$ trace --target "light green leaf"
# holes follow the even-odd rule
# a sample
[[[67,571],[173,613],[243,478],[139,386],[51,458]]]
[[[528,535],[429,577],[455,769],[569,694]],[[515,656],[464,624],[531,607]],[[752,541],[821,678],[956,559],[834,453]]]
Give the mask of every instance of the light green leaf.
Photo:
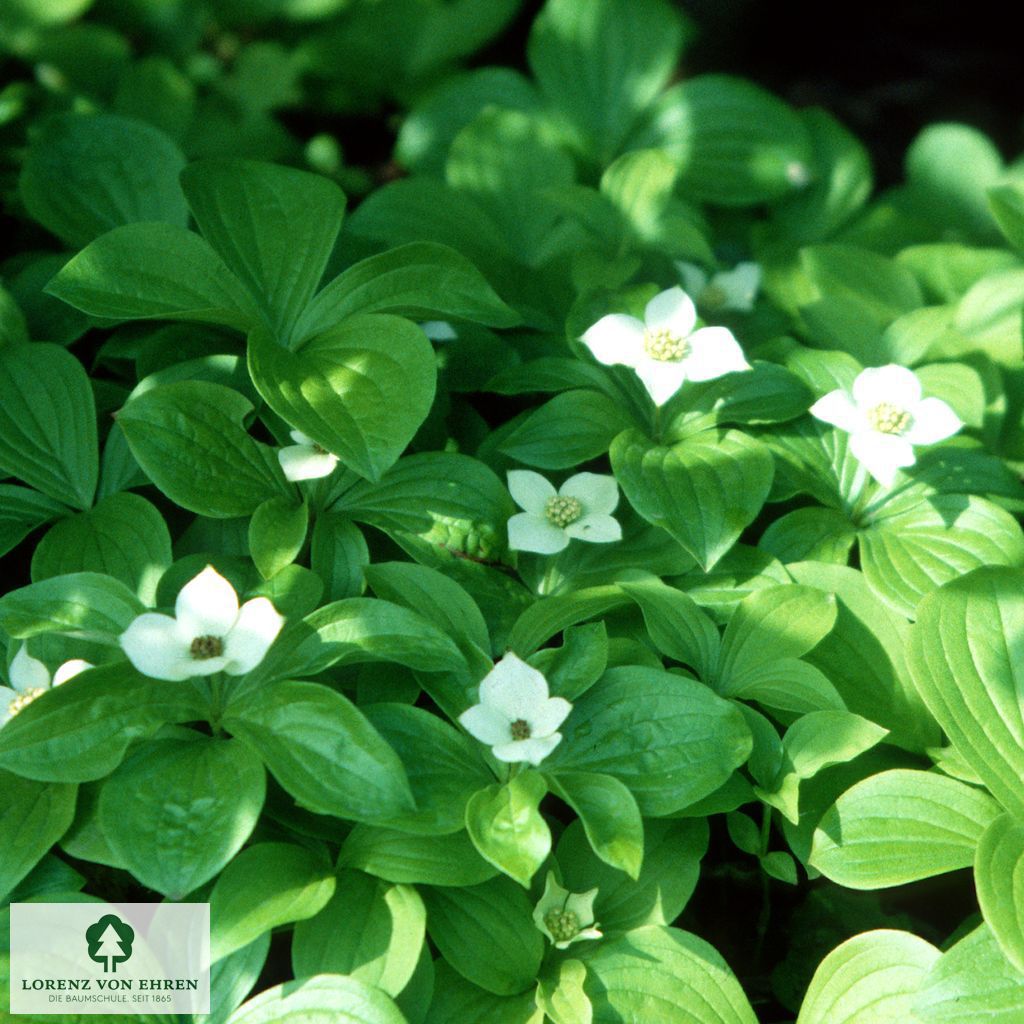
[[[797,1024],[907,1024],[918,1019],[914,1016],[913,1005],[919,988],[926,975],[940,957],[939,951],[931,944],[911,933],[892,930],[876,930],[859,934],[833,949],[817,968],[802,1003]]]
[[[543,977],[539,981],[536,993],[537,1002],[554,1024],[592,1024],[593,1013],[589,998],[584,990],[587,969],[581,961],[566,958],[553,966],[553,976]]]
[[[249,366],[255,385],[272,409],[290,424],[339,457],[343,465],[374,481],[398,459],[429,412],[435,391],[436,365],[433,350],[423,331],[407,320],[379,314],[355,316],[311,338],[297,355],[278,345],[266,331],[254,331],[249,338]]]
[[[131,588],[146,606],[156,604],[156,590],[159,579],[172,562],[171,539],[164,519],[150,501],[131,493],[116,493],[104,498],[91,510],[62,520],[52,527],[37,545],[32,557],[32,577],[34,581],[81,571],[105,574],[121,581]]]
[[[544,938],[532,919],[533,903],[527,893],[510,879],[499,877],[469,888],[431,888],[422,892],[428,911],[427,926],[430,937],[448,964],[471,982],[497,995],[514,995],[533,986],[544,951]]]
[[[167,223],[139,223],[117,228],[101,236],[68,261],[46,287],[47,293],[92,316],[116,319],[148,319],[194,321],[225,325],[245,332],[261,320],[257,304],[208,244],[197,234]]]
[[[69,784],[40,782],[20,777],[0,769],[0,782],[5,796],[0,804],[0,843],[5,851],[0,863],[0,901],[4,900],[45,854],[66,832],[73,820],[77,787]]]
[[[265,772],[257,754],[241,742],[208,739],[198,736],[194,739],[163,739],[141,744],[101,787],[99,802],[99,825],[120,863],[148,888],[177,900],[217,875],[246,842],[258,820],[265,796]]]
[[[964,1024],[968,1021],[983,1021],[987,1024],[1017,1024],[1024,1014],[1024,976],[1006,960],[988,926],[983,924],[958,942],[935,963],[924,980],[912,1008],[922,1024]]]
[[[412,809],[413,800],[402,762],[357,708],[342,695],[320,684],[299,682],[279,682],[254,691],[229,705],[222,723],[225,729],[247,741],[258,752],[273,775],[300,805],[314,812],[367,821],[387,820]]]
[[[286,343],[297,321],[316,290],[339,231],[346,201],[339,188],[325,177],[281,166],[244,160],[212,159],[188,165],[180,180],[195,220],[207,241],[259,303],[281,343]]]
[[[1024,826],[1010,815],[1004,814],[994,820],[982,836],[977,849],[974,866],[974,878],[979,903],[986,921],[1001,948],[1004,955],[1017,970],[1024,973]]]
[[[415,972],[425,937],[426,910],[417,891],[410,886],[389,884],[358,871],[344,870],[339,873],[334,896],[318,914],[296,924],[292,946],[292,962],[296,978],[328,973],[349,976],[397,997]]]
[[[328,865],[304,847],[282,842],[261,842],[247,848],[228,865],[217,880],[209,897],[211,918],[211,960],[216,961],[243,947],[278,926],[312,917],[323,909],[334,893],[336,880]]]
[[[988,189],[987,194],[989,208],[1000,230],[1013,247],[1020,251],[1024,251],[1024,188],[1021,184],[1011,182]]]
[[[466,830],[482,857],[521,885],[528,888],[532,878],[551,851],[551,833],[538,808],[547,791],[547,785],[543,777],[535,771],[527,771],[514,777],[503,785],[493,784],[476,792],[466,805]]]
[[[634,880],[638,879],[644,855],[644,831],[639,809],[629,789],[617,779],[609,775],[581,772],[564,772],[548,777],[550,789],[576,812],[585,830],[593,851],[606,863],[625,872]]]
[[[462,255],[450,247],[431,242],[416,242],[401,246],[363,260],[344,271],[317,294],[301,317],[295,329],[295,347],[300,347],[305,340],[356,314],[386,313],[418,320],[445,319],[465,320],[497,327],[510,327],[519,322],[519,316],[501,300],[478,270]]]
[[[230,388],[202,381],[186,381],[162,385],[132,398],[119,413],[118,421],[140,466],[157,486],[175,502],[198,514],[218,518],[229,518],[252,514],[264,500],[288,491],[275,451],[251,438],[242,423],[253,407],[245,397]]]
[[[1001,813],[998,804],[983,791],[939,774],[913,770],[896,769],[871,776],[845,792],[821,820],[815,833],[809,863],[831,880],[854,889],[875,889],[898,885],[972,865],[977,844],[987,825]]]
[[[31,216],[73,248],[83,246],[108,230],[128,223],[161,221],[183,228],[187,222],[187,208],[177,178],[186,161],[172,140],[157,129],[138,121],[109,114],[64,113],[47,120],[33,139],[22,166],[19,187],[21,198]]]
[[[633,507],[647,521],[668,531],[706,570],[711,568],[729,551],[745,527],[754,520],[768,495],[774,467],[769,452],[758,441],[737,431],[707,431],[668,447],[653,444],[638,432],[630,430],[617,437],[611,447],[611,461],[616,478]]]
[[[13,475],[52,498],[85,510],[91,506],[98,476],[98,452],[95,405],[91,385],[80,363],[71,355],[56,345],[32,343],[0,347],[0,394],[4,395],[0,409],[0,473]]]
[[[352,977],[327,974],[285,983],[266,990],[243,1005],[228,1019],[227,1024],[292,1024],[301,1021],[308,1024],[319,1021],[329,1021],[333,1024],[406,1024],[405,1019],[393,1001],[379,989]]]
[[[248,536],[250,552],[253,560],[263,577],[269,579],[277,574],[280,570],[293,563],[304,545],[308,526],[309,513],[307,504],[283,497],[274,497],[266,500],[256,509],[250,522]]]

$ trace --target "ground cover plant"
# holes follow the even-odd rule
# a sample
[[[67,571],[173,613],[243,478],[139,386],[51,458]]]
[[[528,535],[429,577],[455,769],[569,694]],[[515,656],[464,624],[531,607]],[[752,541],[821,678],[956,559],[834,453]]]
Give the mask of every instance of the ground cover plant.
[[[117,900],[210,902],[212,917],[212,1014],[215,1024],[334,1021],[362,1024],[770,1024],[1010,1024],[1024,1020],[1024,430],[1024,168],[967,125],[935,123],[912,142],[899,185],[876,190],[866,148],[825,109],[796,109],[743,78],[679,71],[696,26],[664,0],[548,0],[529,27],[524,60],[495,66],[486,49],[519,14],[518,0],[165,0],[15,0],[0,7],[7,79],[0,89],[0,168],[5,234],[0,272],[0,544],[8,570],[0,603],[0,902]]]

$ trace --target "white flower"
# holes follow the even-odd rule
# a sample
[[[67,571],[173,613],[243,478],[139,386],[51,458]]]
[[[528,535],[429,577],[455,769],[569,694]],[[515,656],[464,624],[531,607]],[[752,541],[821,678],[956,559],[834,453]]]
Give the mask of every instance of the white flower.
[[[283,618],[266,597],[248,600],[240,609],[235,589],[212,566],[208,566],[181,589],[176,601],[175,616],[148,612],[137,617],[120,637],[121,646],[136,669],[146,675],[159,679],[178,680],[224,671],[234,675],[246,674],[259,664],[281,629]]]
[[[540,474],[523,469],[508,472],[508,486],[514,501],[525,511],[512,516],[507,525],[510,549],[546,554],[556,553],[567,547],[571,538],[597,543],[605,543],[621,540],[621,526],[611,515],[618,503],[619,493],[615,479],[607,475],[580,473],[569,478],[558,490]]]
[[[448,321],[426,321],[419,325],[429,340],[436,342],[445,342],[459,339],[456,331]]]
[[[663,405],[687,381],[708,381],[732,372],[750,369],[739,344],[727,328],[719,326],[694,329],[697,319],[694,303],[680,287],[674,287],[654,296],[646,306],[644,322],[626,314],[613,314],[603,317],[583,334],[582,339],[598,361],[606,365],[625,364],[635,370],[656,405]]]
[[[849,447],[855,457],[877,481],[887,487],[893,484],[897,470],[915,464],[913,446],[934,444],[955,434],[963,424],[947,403],[937,398],[922,398],[921,384],[913,371],[891,363],[884,367],[864,369],[853,382],[852,395],[841,389],[834,390],[817,401],[809,410],[813,416],[851,434]]]
[[[565,949],[575,941],[602,938],[602,933],[598,930],[594,917],[593,905],[598,892],[597,888],[581,893],[571,893],[557,883],[553,873],[549,872],[546,879],[545,891],[535,908],[533,918],[538,929],[559,949]]]
[[[760,265],[755,262],[740,262],[732,270],[715,273],[711,277],[698,265],[677,260],[676,266],[681,276],[685,290],[693,299],[697,306],[710,312],[729,311],[748,312],[752,310],[760,285],[762,273]]]
[[[52,678],[45,664],[29,655],[26,646],[22,645],[10,664],[9,673],[10,687],[0,686],[0,727],[52,686],[57,686],[83,671],[94,666],[82,659],[71,659],[61,664],[53,674]]]
[[[278,449],[278,458],[286,479],[293,482],[324,477],[330,475],[334,470],[338,462],[338,457],[327,451],[299,430],[291,430],[290,435],[296,444]]]
[[[479,685],[479,702],[459,716],[459,723],[476,739],[491,746],[493,755],[502,762],[528,762],[536,767],[560,743],[562,736],[557,730],[571,711],[572,703],[560,697],[550,697],[547,681],[543,675],[510,652],[496,664]]]

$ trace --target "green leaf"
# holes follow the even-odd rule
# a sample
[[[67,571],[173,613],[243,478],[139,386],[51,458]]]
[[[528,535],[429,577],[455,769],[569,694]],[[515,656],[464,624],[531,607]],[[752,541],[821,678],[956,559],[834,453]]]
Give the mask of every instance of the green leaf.
[[[5,796],[0,806],[0,842],[5,852],[0,864],[0,900],[4,900],[66,831],[73,821],[77,786],[67,784],[32,781],[0,769],[0,782]]]
[[[1024,533],[1014,517],[990,501],[973,495],[936,494],[903,511],[881,516],[860,532],[861,565],[865,576],[875,593],[893,609],[909,618],[914,617],[921,599],[939,586],[982,566],[1019,566],[1024,564]]]
[[[1011,182],[988,189],[987,194],[989,208],[1000,230],[1013,247],[1020,251],[1024,251],[1024,187],[1017,183]]]
[[[356,707],[342,695],[318,683],[280,682],[261,688],[230,704],[223,720],[223,728],[247,741],[261,756],[271,773],[301,806],[318,813],[367,821],[387,820],[412,809],[413,800],[402,762]]]
[[[547,778],[552,791],[577,813],[595,853],[606,863],[625,872],[634,880],[638,879],[644,855],[644,836],[643,823],[637,803],[629,789],[617,779],[609,775],[580,772],[564,772]]]
[[[993,820],[982,836],[976,852],[974,867],[974,877],[978,900],[986,922],[997,940],[1004,955],[1017,970],[1024,973],[1024,871],[1024,826],[1010,815],[1004,814]]]
[[[632,429],[615,438],[610,451],[614,473],[631,504],[645,520],[668,531],[707,571],[729,551],[745,527],[754,520],[768,495],[774,469],[770,454],[759,442],[737,431],[706,431],[669,447],[654,444]]]
[[[364,536],[357,526],[346,517],[328,512],[317,516],[311,537],[310,562],[312,569],[324,583],[324,598],[330,602],[360,595],[363,589],[365,569],[369,564],[369,552]]]
[[[0,555],[5,554],[20,543],[28,534],[51,519],[65,514],[69,511],[63,504],[28,488],[10,484],[0,484]]]
[[[283,842],[262,842],[247,848],[229,863],[216,882],[209,897],[211,918],[211,960],[216,961],[243,947],[277,926],[313,917],[328,903],[335,890],[335,878],[329,867],[306,848]]]
[[[750,206],[786,198],[810,183],[812,151],[808,131],[796,112],[782,101],[747,80],[724,75],[705,75],[696,76],[669,90],[653,105],[632,142],[633,146],[663,148],[680,163],[680,191],[690,199],[725,206]]]
[[[99,825],[120,862],[145,886],[177,901],[218,874],[247,841],[259,817],[265,794],[265,772],[258,756],[245,743],[197,737],[193,739],[160,739],[141,744],[101,787],[99,802]]]
[[[45,292],[90,315],[120,320],[141,319],[177,320],[219,324],[245,331],[258,323],[260,314],[255,302],[208,244],[195,233],[170,224],[140,223],[117,228],[95,240],[64,265],[47,286]]]
[[[652,641],[664,655],[693,668],[701,679],[710,680],[713,676],[719,659],[720,639],[717,628],[707,614],[701,610],[690,596],[659,581],[620,584],[623,591],[635,600],[643,613],[646,626]]]
[[[344,465],[370,480],[377,480],[400,456],[428,414],[435,392],[436,366],[432,345],[416,325],[397,317],[375,314],[353,317],[311,338],[297,355],[278,345],[266,331],[254,331],[249,338],[249,366],[255,385],[272,409],[290,424],[335,454]]]
[[[608,645],[607,630],[603,621],[565,629],[562,647],[542,649],[530,658],[530,664],[545,675],[552,696],[560,696],[572,702],[592,686],[604,674],[608,660]]]
[[[716,790],[750,754],[753,739],[739,709],[694,680],[656,669],[629,666],[613,668],[580,698],[562,729],[565,738],[545,761],[545,771],[557,775],[563,770],[604,773],[619,779],[630,789],[644,815],[665,815],[681,809]]]
[[[5,724],[0,734],[0,768],[40,781],[77,782],[103,778],[117,767],[132,741],[153,735],[163,724],[188,722],[205,717],[206,708],[193,687],[165,686],[160,682],[139,676],[124,664],[91,669],[42,694]]]
[[[515,326],[521,318],[503,302],[472,263],[451,247],[431,242],[417,242],[401,246],[363,260],[344,271],[317,294],[301,317],[294,333],[297,348],[307,339],[356,314],[386,313],[418,320],[447,319],[465,320],[497,327]]]
[[[49,118],[33,139],[24,161],[19,182],[20,196],[31,216],[72,248],[83,246],[112,228],[141,221],[163,222],[184,228],[188,212],[177,178],[186,161],[172,140],[156,129],[141,122],[109,114],[87,114],[68,113]]]
[[[554,977],[541,977],[536,993],[537,1004],[555,1024],[592,1024],[593,1016],[590,1001],[584,990],[586,967],[582,962],[572,959],[559,961],[554,967]]]
[[[982,791],[946,776],[922,771],[896,769],[871,776],[845,792],[821,820],[815,833],[809,863],[831,880],[853,889],[874,889],[903,884],[972,865],[980,835],[1001,810],[994,800]]]
[[[309,517],[308,505],[304,502],[299,503],[284,497],[276,497],[265,500],[254,512],[248,531],[249,548],[253,560],[263,577],[269,579],[277,574],[280,570],[293,563],[305,543]]]
[[[204,237],[261,306],[279,341],[286,342],[317,288],[340,229],[346,197],[334,183],[321,176],[281,166],[244,160],[210,159],[189,165],[180,178],[189,206]]]
[[[352,977],[327,974],[289,982],[267,989],[246,1003],[230,1016],[226,1024],[287,1024],[297,1022],[329,1021],[333,1024],[405,1024],[405,1019],[393,1001],[379,989]]]
[[[847,515],[835,509],[816,507],[795,509],[774,521],[761,536],[758,546],[771,553],[782,562],[817,561],[846,565],[852,548],[857,538],[857,532]]]
[[[656,1005],[659,1024],[757,1024],[757,1019],[737,979],[719,953],[709,944],[695,935],[678,929],[653,926],[633,931],[615,941],[602,943],[582,955],[587,968],[586,992],[592,1002],[595,1021],[642,1020]]]
[[[0,473],[13,475],[54,499],[84,510],[91,506],[98,476],[98,452],[95,403],[89,381],[80,363],[71,355],[56,345],[34,343],[0,347],[0,392],[4,396],[0,411]]]
[[[527,990],[515,996],[498,996],[470,983],[448,965],[442,957],[436,961],[436,974],[433,996],[425,1024],[464,1024],[468,1021],[484,1021],[505,1024],[543,1024],[543,1011],[537,1009],[534,990]]]
[[[913,1005],[914,1014],[924,1024],[963,1024],[967,1021],[984,1021],[988,1024],[1016,1024],[1024,1013],[1024,988],[1020,972],[1007,961],[989,928],[983,924],[958,942],[933,965],[923,982]]]
[[[527,893],[508,878],[500,877],[469,888],[430,888],[422,893],[428,911],[427,926],[430,937],[448,964],[471,982],[496,995],[514,995],[534,985],[544,950],[544,939],[532,919],[533,903]]]
[[[416,890],[410,886],[389,884],[357,871],[346,870],[339,872],[335,894],[317,915],[297,923],[292,944],[292,963],[296,977],[308,977],[319,974],[347,975],[396,997],[403,990],[415,971],[424,944],[426,913],[422,900]]]
[[[35,581],[77,572],[91,572],[108,575],[127,584],[147,607],[155,605],[158,580],[172,562],[171,539],[164,519],[150,501],[131,493],[116,493],[104,498],[91,510],[62,520],[52,527],[37,545],[32,557],[32,577]]]
[[[690,393],[680,420],[684,426],[687,417],[694,413],[707,412],[720,424],[761,424],[787,421],[805,413],[813,401],[813,395],[805,383],[795,374],[780,365],[755,360],[750,370],[721,377],[704,384],[692,384],[687,389]]]
[[[130,400],[118,414],[118,421],[140,466],[154,483],[173,501],[200,515],[224,519],[252,514],[264,500],[280,495],[287,487],[275,452],[251,438],[242,423],[253,407],[245,397],[230,388],[202,381],[185,381],[161,385]]]
[[[552,835],[539,809],[539,804],[548,791],[543,777],[535,771],[526,771],[502,785],[494,784],[476,792],[466,806],[466,829],[482,857],[521,885],[528,888],[530,881],[550,852]]]
[[[582,5],[569,0],[551,0],[533,23],[527,50],[529,64],[555,115],[563,122],[575,145],[601,166],[620,150],[639,115],[652,102],[675,71],[683,40],[683,23],[678,13],[661,0],[637,5],[626,0],[598,0]]]
[[[530,413],[503,439],[498,447],[503,454],[526,465],[547,469],[567,469],[604,454],[618,434],[632,425],[632,419],[609,396],[595,391],[579,389],[563,392]]]
[[[43,580],[7,593],[0,600],[0,627],[12,637],[22,639],[48,632],[54,632],[81,639],[110,643],[125,630],[135,617],[143,612],[144,607],[135,595],[122,583],[110,577],[94,573],[82,572]]]
[[[391,882],[440,886],[472,886],[498,875],[497,870],[482,858],[465,832],[436,836],[411,834],[393,829],[357,825],[348,836],[341,850],[338,866],[356,868]]]
[[[939,951],[928,942],[908,932],[880,929],[859,934],[837,946],[819,965],[804,996],[797,1024],[903,1024],[918,1019],[912,1011],[919,986],[939,958]]]

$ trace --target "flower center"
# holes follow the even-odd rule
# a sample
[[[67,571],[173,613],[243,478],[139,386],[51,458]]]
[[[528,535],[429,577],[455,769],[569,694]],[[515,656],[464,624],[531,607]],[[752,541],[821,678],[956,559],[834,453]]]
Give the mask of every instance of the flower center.
[[[9,713],[12,717],[21,711],[45,692],[45,688],[33,688],[21,692],[10,702],[8,707]]]
[[[510,731],[512,739],[518,741],[529,739],[531,736],[531,728],[528,722],[522,719],[518,719],[510,724]]]
[[[574,938],[581,930],[578,917],[574,912],[562,909],[552,909],[545,914],[544,921],[547,930],[556,942],[567,942]]]
[[[219,637],[206,635],[194,638],[190,647],[190,654],[194,660],[204,660],[219,657],[223,654],[224,647],[223,640]]]
[[[576,497],[560,496],[556,495],[548,499],[545,506],[545,515],[549,522],[558,527],[563,528],[577,521],[582,514],[582,505]]]
[[[866,416],[868,422],[872,429],[883,434],[898,435],[904,433],[909,426],[912,418],[908,412],[891,403],[881,402],[867,411]]]
[[[677,361],[685,357],[689,350],[687,339],[678,337],[666,328],[646,328],[644,334],[644,350],[649,357],[658,361]]]
[[[723,308],[728,302],[728,296],[725,290],[720,285],[714,284],[709,284],[700,292],[699,305],[708,310],[718,310]]]

